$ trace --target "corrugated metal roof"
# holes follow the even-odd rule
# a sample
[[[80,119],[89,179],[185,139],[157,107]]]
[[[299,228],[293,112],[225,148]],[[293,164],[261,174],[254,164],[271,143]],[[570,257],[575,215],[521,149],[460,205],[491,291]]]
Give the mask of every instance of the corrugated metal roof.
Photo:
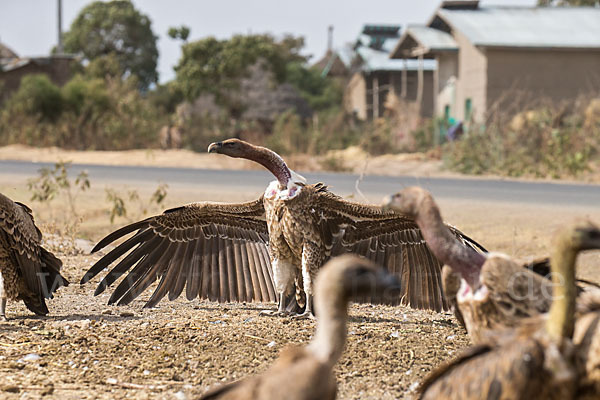
[[[389,59],[389,52],[375,50],[368,47],[361,47],[356,48],[356,53],[360,56],[364,63],[361,70],[369,72],[376,71],[401,71],[405,69],[405,64],[403,60],[399,59]],[[419,60],[413,59],[406,59],[406,70],[410,71],[419,70]],[[436,70],[437,64],[435,60],[424,59],[423,62],[423,70],[428,71]],[[395,40],[393,44],[395,46],[398,40]]]
[[[421,25],[416,25],[414,26],[409,26],[403,36],[408,35],[412,36],[421,46],[430,50],[457,50],[458,48],[457,44],[450,34],[440,30]]]
[[[439,9],[436,14],[452,27],[465,35],[473,44],[483,46],[574,48],[600,48],[600,8],[582,7],[547,7],[531,8],[498,7],[494,8],[480,8],[476,10],[455,10]]]
[[[31,59],[27,58],[21,58],[19,59],[13,59],[6,63],[2,63],[2,70],[3,72],[7,72],[21,68],[27,65],[32,62],[33,62]]]

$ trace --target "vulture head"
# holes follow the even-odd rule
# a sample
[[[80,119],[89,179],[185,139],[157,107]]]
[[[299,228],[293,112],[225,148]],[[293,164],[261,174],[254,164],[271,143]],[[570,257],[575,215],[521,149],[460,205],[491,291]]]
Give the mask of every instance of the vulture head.
[[[569,227],[559,231],[555,237],[555,242],[557,247],[569,248],[576,252],[588,250],[600,249],[600,229],[590,222],[585,221],[583,222],[577,222]]]
[[[208,153],[217,153],[226,155],[235,158],[242,158],[250,160],[260,164],[269,170],[275,177],[279,183],[279,190],[287,190],[292,189],[297,183],[304,184],[307,180],[288,168],[285,162],[278,154],[271,150],[264,147],[253,145],[240,139],[233,138],[218,142],[211,143],[208,148]],[[299,193],[296,189],[294,192]]]
[[[235,138],[231,138],[223,141],[211,143],[208,148],[208,153],[217,153],[226,155],[235,158],[248,158],[248,154],[255,151],[255,147],[249,143]]]
[[[334,302],[333,299],[339,299],[345,302],[358,299],[362,296],[368,295],[371,296],[376,295],[384,299],[399,294],[397,293],[401,288],[401,283],[398,278],[379,267],[369,260],[348,254],[337,257],[328,262],[323,268],[316,283],[316,296],[325,297]]]
[[[419,187],[407,187],[400,192],[386,197],[383,202],[383,208],[386,210],[392,210],[414,218],[418,217],[420,211],[426,209],[423,205],[427,202],[434,202],[429,192]]]

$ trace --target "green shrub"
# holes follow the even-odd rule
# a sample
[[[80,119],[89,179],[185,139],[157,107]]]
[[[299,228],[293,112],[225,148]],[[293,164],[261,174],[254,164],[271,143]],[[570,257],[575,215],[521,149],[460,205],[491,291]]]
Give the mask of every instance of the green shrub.
[[[492,123],[487,126],[473,126],[460,140],[444,145],[444,161],[449,168],[460,172],[474,174],[491,173],[515,177],[524,175],[540,177],[549,177],[576,176],[587,170],[592,159],[597,158],[600,145],[600,126],[588,123],[584,109],[589,102],[580,101],[567,113],[565,108],[546,107],[521,113],[512,118],[510,123]]]
[[[49,121],[56,121],[60,115],[63,109],[63,101],[60,90],[55,84],[51,82],[47,75],[41,74],[34,74],[24,76],[21,81],[19,88],[13,95],[6,106],[7,109],[11,109],[17,112],[21,111],[33,115],[39,116],[41,119]]]

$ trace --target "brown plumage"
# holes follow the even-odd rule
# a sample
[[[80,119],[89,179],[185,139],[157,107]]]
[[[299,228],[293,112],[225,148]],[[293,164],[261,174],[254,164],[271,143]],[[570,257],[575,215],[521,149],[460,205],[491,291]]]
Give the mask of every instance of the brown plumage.
[[[226,400],[262,400],[277,399],[300,400],[328,400],[336,398],[336,382],[333,368],[343,352],[345,344],[348,302],[360,296],[374,292],[382,293],[399,289],[400,283],[395,277],[368,261],[351,255],[345,255],[333,259],[324,266],[317,279],[315,286],[315,304],[318,315],[317,326],[315,336],[308,346],[303,348],[295,347],[284,349],[278,360],[264,373],[219,387],[208,392],[200,398],[204,400],[215,399]]]
[[[275,277],[275,286],[280,298],[278,313],[285,311],[286,297],[292,292],[294,282],[300,282],[307,298],[306,316],[311,314],[312,283],[321,265],[331,256],[350,252],[362,255],[382,265],[402,279],[405,287],[398,298],[384,300],[393,304],[407,304],[412,307],[439,310],[448,308],[441,289],[440,263],[434,258],[424,242],[419,229],[411,218],[384,211],[379,207],[346,201],[332,193],[321,183],[310,185],[305,183],[305,179],[290,170],[280,156],[270,150],[235,139],[231,139],[209,145],[209,151],[237,158],[244,158],[257,162],[272,172],[276,179],[267,188],[264,195],[264,203],[269,234],[269,249]],[[452,227],[455,236],[474,247],[480,246]],[[363,301],[371,301],[367,295]]]
[[[149,218],[124,227],[112,233],[99,242],[91,252],[97,251],[112,242],[131,233],[136,233],[100,259],[82,278],[81,283],[85,283],[122,256],[127,254],[101,281],[95,292],[96,296],[134,267],[111,295],[108,303],[128,304],[160,277],[160,283],[145,306],[152,307],[167,294],[171,301],[181,294],[185,286],[187,299],[191,300],[197,297],[223,302],[236,301],[276,301],[276,296],[267,248],[268,234],[262,198],[242,204],[196,203],[169,210],[160,215]]]
[[[479,399],[483,398],[506,399],[569,399],[581,395],[583,387],[578,358],[580,354],[572,340],[575,323],[575,313],[576,301],[575,264],[577,253],[583,250],[600,249],[600,231],[597,227],[586,224],[567,228],[561,231],[555,238],[551,262],[554,297],[549,313],[522,320],[518,327],[494,333],[495,337],[490,342],[472,347],[453,360],[440,366],[427,377],[419,389],[420,399]]]
[[[60,275],[61,261],[41,246],[42,234],[35,225],[31,210],[26,205],[15,202],[0,193],[0,318],[6,319],[5,310],[7,300],[22,300],[29,310],[39,315],[45,315],[49,312],[44,300],[53,297],[53,293],[60,287],[68,285],[68,281]]]
[[[451,267],[444,265],[442,269],[442,286],[448,303],[460,325],[467,329],[464,320],[457,298],[461,283],[461,279],[460,275],[452,271]],[[529,309],[531,315],[524,315],[521,313],[504,313],[505,318],[509,318],[508,325],[504,319],[497,319],[495,324],[491,324],[493,329],[499,329],[508,326],[516,326],[511,322],[518,323],[518,319],[528,316],[533,316],[539,312],[548,312],[550,305],[550,301],[545,301],[542,305],[542,310]],[[550,264],[548,258],[543,258],[524,263],[517,262],[521,267],[547,279],[550,279]],[[482,271],[483,280],[489,283],[490,279],[485,278],[489,276],[488,269],[493,265],[497,265],[497,263],[493,263],[489,265],[484,264]],[[577,283],[585,286],[598,288],[598,284],[584,280],[578,279]],[[541,281],[537,280],[531,280],[530,284],[537,282],[548,282],[546,279]],[[578,293],[583,293],[583,286],[578,286]],[[478,335],[472,335],[475,342],[479,341]],[[523,275],[523,271],[519,270],[519,276]],[[513,268],[511,263],[507,268]],[[524,276],[530,276],[527,271]],[[518,296],[522,299],[524,297]]]
[[[127,226],[109,235],[96,245],[94,252],[120,238],[135,233],[101,259],[86,273],[81,282],[86,282],[121,257],[125,256],[100,283],[96,295],[127,273],[111,296],[110,303],[127,304],[157,279],[162,279],[146,306],[153,306],[168,293],[170,299],[177,298],[187,283],[186,293],[189,300],[196,296],[221,301],[272,301],[279,298],[279,309],[273,314],[283,314],[294,305],[294,295],[304,291],[309,295],[304,315],[311,315],[312,282],[320,266],[332,256],[350,252],[365,256],[383,266],[403,280],[403,290],[399,296],[379,301],[395,304],[407,304],[412,307],[439,310],[448,308],[441,289],[440,265],[427,247],[418,227],[412,219],[374,206],[346,201],[332,193],[322,184],[305,184],[303,178],[291,171],[280,157],[270,150],[235,139],[209,145],[209,152],[250,159],[268,168],[278,179],[270,184],[261,199],[241,204],[200,203],[184,206]],[[454,228],[450,228],[456,237],[474,247],[479,246]],[[373,300],[369,295],[363,301]]]
[[[580,314],[576,321],[573,341],[577,346],[577,351],[583,372],[579,387],[580,386],[578,399],[596,399],[600,398],[600,292],[596,291],[582,293],[578,298],[577,307]]]
[[[455,302],[457,318],[462,318],[470,338],[475,344],[489,341],[488,332],[519,326],[523,318],[531,317],[547,312],[551,304],[552,282],[543,276],[549,272],[547,259],[525,264],[516,262],[504,255],[495,253],[480,254],[462,245],[444,225],[438,208],[430,194],[422,188],[408,188],[389,198],[386,207],[414,217],[422,231],[429,247],[436,256],[462,278],[461,284],[457,289],[456,280],[449,272],[445,274],[447,296]]]

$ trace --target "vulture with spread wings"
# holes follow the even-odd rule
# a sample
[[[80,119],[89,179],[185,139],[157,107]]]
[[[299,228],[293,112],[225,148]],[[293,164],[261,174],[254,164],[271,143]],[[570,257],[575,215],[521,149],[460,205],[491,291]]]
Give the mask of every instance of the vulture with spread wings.
[[[188,300],[198,297],[224,302],[237,301],[279,301],[279,309],[271,314],[286,314],[294,300],[299,304],[306,303],[304,316],[312,316],[312,284],[318,270],[331,256],[347,253],[359,254],[383,266],[403,282],[401,294],[383,301],[392,304],[406,304],[416,308],[440,310],[449,308],[441,287],[441,265],[428,248],[414,219],[378,207],[347,201],[332,193],[321,183],[311,184],[288,168],[283,159],[271,150],[236,139],[230,139],[209,145],[209,151],[252,160],[266,167],[276,178],[258,200],[240,204],[196,203],[177,208],[121,228],[100,241],[92,251],[99,250],[119,239],[132,235],[100,259],[83,277],[81,283],[87,282],[104,269],[116,263],[99,284],[95,294],[100,293],[122,276],[127,274],[111,295],[109,303],[128,304],[160,277],[159,284],[145,306],[152,307],[167,294],[171,300],[177,298],[185,287]],[[450,230],[466,245],[484,251],[479,245],[455,229]],[[382,296],[366,296],[363,300],[368,301]]]
[[[49,311],[45,303],[45,299],[52,298],[54,293],[60,286],[68,286],[68,282],[59,272],[62,265],[61,261],[41,246],[42,234],[35,224],[31,209],[22,203],[15,202],[0,193],[0,319],[6,319],[5,311],[7,300],[22,300],[28,309],[38,315],[46,315]]]

